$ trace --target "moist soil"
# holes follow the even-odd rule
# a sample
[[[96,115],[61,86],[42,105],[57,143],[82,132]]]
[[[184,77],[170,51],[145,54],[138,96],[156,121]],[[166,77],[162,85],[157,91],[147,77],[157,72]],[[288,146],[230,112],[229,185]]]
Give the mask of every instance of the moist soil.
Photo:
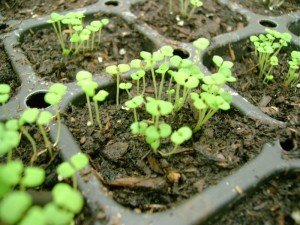
[[[23,20],[27,19],[40,17],[42,16],[49,15],[49,13],[54,11],[59,12],[66,10],[76,9],[87,6],[93,4],[97,2],[97,0],[46,0],[48,1],[40,0],[0,0],[0,14],[7,20]]]
[[[226,6],[219,3],[215,0],[209,1],[204,1],[203,6],[196,9],[193,17],[189,20],[180,16],[180,6],[174,1],[172,14],[170,15],[168,1],[153,0],[151,1],[146,1],[136,4],[131,7],[131,11],[138,17],[138,21],[140,20],[152,26],[153,29],[158,31],[161,35],[174,40],[185,42],[191,42],[201,37],[204,37],[210,39],[215,36],[242,28],[247,25],[246,19],[241,15],[237,13],[234,13]]]
[[[284,174],[278,175],[260,187],[249,196],[242,200],[244,202],[237,204],[231,208],[229,213],[226,213],[226,216],[222,217],[216,222],[210,224],[219,225],[228,224],[251,225],[255,224],[256,225],[276,224],[281,225],[294,225],[299,224],[299,217],[300,211],[299,207],[300,195],[300,178],[299,173],[288,173]],[[298,216],[298,224],[295,219],[294,220],[296,213]]]
[[[298,0],[287,0],[283,1],[284,3],[278,7],[269,8],[268,5],[263,3],[263,1],[259,0],[246,1],[242,0],[231,0],[229,1],[237,3],[239,4],[253,12],[259,14],[271,16],[279,16],[297,11],[298,9],[299,11],[300,3]],[[269,1],[270,2],[277,2],[275,1]],[[267,1],[265,1],[265,2],[269,2]]]
[[[86,70],[95,75],[100,75],[107,66],[122,63],[128,63],[133,59],[139,56],[139,52],[143,50],[152,51],[152,45],[150,41],[140,34],[119,17],[116,16],[97,13],[92,20],[106,18],[110,20],[109,24],[103,28],[101,35],[101,44],[96,43],[94,51],[88,52],[84,52],[67,56],[63,56],[58,40],[54,31],[51,26],[48,28],[26,33],[21,39],[21,47],[28,58],[34,69],[43,80],[66,83],[74,81],[77,72],[81,70]],[[88,23],[88,17],[83,21]]]
[[[65,123],[75,138],[82,151],[90,155],[92,166],[99,172],[99,178],[103,183],[108,194],[119,203],[138,212],[155,212],[174,207],[182,201],[217,183],[222,179],[259,154],[264,143],[271,142],[276,139],[289,140],[294,140],[293,134],[289,129],[263,125],[258,121],[254,121],[241,115],[234,109],[224,112],[218,112],[209,122],[204,125],[200,131],[194,134],[192,139],[183,144],[176,154],[166,157],[155,155],[142,137],[131,135],[130,126],[133,121],[133,113],[124,107],[117,109],[110,99],[100,106],[103,130],[95,126],[87,127],[88,117],[87,105],[73,104],[65,116]],[[163,118],[165,122],[170,124],[174,131],[185,125],[192,128],[197,123],[191,111],[188,107],[177,113],[174,118],[170,116]],[[172,148],[169,139],[163,139],[160,149],[169,152]],[[141,108],[138,112],[141,119],[150,120],[149,115],[144,115]],[[128,97],[123,94],[122,100],[126,101]]]

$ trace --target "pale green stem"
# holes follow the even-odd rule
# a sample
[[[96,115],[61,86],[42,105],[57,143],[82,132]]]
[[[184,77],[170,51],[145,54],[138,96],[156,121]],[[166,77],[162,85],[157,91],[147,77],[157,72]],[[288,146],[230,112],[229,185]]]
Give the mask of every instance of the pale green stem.
[[[163,87],[164,81],[165,73],[163,73],[162,76],[159,89],[158,98],[158,99],[162,99],[161,98]]]
[[[58,128],[57,131],[57,135],[55,143],[53,145],[54,148],[58,143],[60,137],[61,127],[61,122],[59,109],[57,104],[55,105],[54,105],[56,113],[57,123]]]
[[[100,118],[99,110],[97,101],[94,101],[96,116],[96,120],[100,129],[101,130],[102,130],[102,126]]]
[[[37,155],[37,149],[36,144],[34,140],[27,130],[23,127],[20,128],[22,132],[26,137],[28,139],[32,146],[33,152],[33,156],[31,157],[30,164],[33,165],[33,163],[36,159]]]
[[[92,126],[93,124],[93,118],[91,106],[90,100],[88,95],[86,94],[87,105],[88,105],[89,116],[91,124]]]
[[[116,105],[118,108],[119,104],[119,86],[120,78],[120,74],[116,74],[117,78],[117,88],[116,93],[117,91],[116,96]]]
[[[195,10],[197,6],[193,6],[193,7],[188,16],[187,20],[190,20],[193,15]]]
[[[153,66],[152,64],[151,69],[151,73],[153,81],[154,91],[155,95],[155,99],[157,99],[157,91],[156,80]]]
[[[52,158],[52,155],[53,157],[51,144],[48,138],[45,130],[42,125],[38,124],[39,129],[43,137],[46,147],[49,151],[49,153]]]
[[[137,112],[135,107],[133,110],[135,123],[139,122],[138,121]]]

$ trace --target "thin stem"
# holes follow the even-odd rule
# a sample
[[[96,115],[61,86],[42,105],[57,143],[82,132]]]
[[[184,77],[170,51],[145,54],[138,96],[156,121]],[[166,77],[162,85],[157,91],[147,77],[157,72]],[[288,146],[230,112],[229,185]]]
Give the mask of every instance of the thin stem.
[[[95,109],[96,116],[96,120],[100,129],[101,131],[102,129],[102,123],[101,125],[99,110],[97,101],[94,101]]]
[[[77,190],[77,182],[75,172],[72,176],[73,186],[74,189]]]
[[[91,124],[92,126],[93,124],[93,118],[91,106],[90,100],[88,95],[86,93],[87,104],[88,106],[89,116]]]
[[[139,122],[138,121],[137,112],[135,107],[133,110],[135,123]]]
[[[139,80],[136,80],[137,84],[136,82],[136,95],[139,95],[139,87],[140,83],[139,85]]]
[[[144,95],[146,87],[146,80],[144,75],[143,78],[143,88],[142,95]]]
[[[33,162],[36,160],[37,156],[37,149],[36,144],[34,140],[27,130],[23,127],[20,128],[23,134],[24,134],[31,144],[33,149],[33,156],[31,157],[30,164],[33,165]]]
[[[55,105],[54,105],[56,113],[57,123],[58,128],[57,131],[57,135],[55,143],[53,145],[54,148],[58,143],[60,137],[61,125],[61,121],[60,117],[59,108],[57,104]]]
[[[153,66],[151,66],[151,75],[152,75],[154,90],[156,100],[157,98],[157,89],[155,75]]]
[[[195,10],[197,6],[193,6],[193,7],[188,16],[187,20],[190,20],[193,15]]]
[[[53,156],[51,144],[46,134],[46,132],[43,126],[39,124],[38,126],[41,133],[43,137],[46,147],[49,151],[49,153],[51,157]]]
[[[162,76],[159,89],[158,98],[159,99],[161,99],[162,92],[164,81],[165,73],[163,73]]]
[[[120,74],[116,74],[117,78],[117,88],[116,93],[117,91],[116,96],[116,104],[118,108],[119,105],[119,86],[120,78]]]

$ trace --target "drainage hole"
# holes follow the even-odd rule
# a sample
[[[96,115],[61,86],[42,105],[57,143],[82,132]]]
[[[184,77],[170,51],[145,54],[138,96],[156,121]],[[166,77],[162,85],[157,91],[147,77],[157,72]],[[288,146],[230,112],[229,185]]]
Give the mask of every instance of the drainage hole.
[[[185,59],[189,57],[189,52],[185,51],[187,50],[178,49],[174,49],[174,50],[173,54],[176,55],[180,56],[182,59]]]
[[[115,7],[119,5],[119,2],[118,1],[114,1],[113,0],[105,2],[105,5],[110,6],[114,6]]]
[[[283,150],[288,151],[293,150],[295,146],[294,145],[293,140],[289,139],[285,139],[287,140],[282,140],[281,139],[280,144]]]
[[[45,102],[44,97],[47,92],[43,91],[39,91],[31,94],[26,98],[26,105],[31,108],[37,108],[41,109],[46,108],[50,106],[49,104]]]
[[[259,22],[262,26],[270,28],[274,28],[278,26],[277,25],[275,22],[268,20],[260,20]]]

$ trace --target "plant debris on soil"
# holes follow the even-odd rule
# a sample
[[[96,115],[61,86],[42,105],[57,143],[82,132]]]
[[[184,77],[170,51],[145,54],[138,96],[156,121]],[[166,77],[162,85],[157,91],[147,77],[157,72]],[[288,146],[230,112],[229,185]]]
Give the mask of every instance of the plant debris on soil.
[[[88,52],[84,52],[63,57],[61,48],[55,33],[52,27],[45,29],[38,30],[32,33],[30,32],[26,33],[21,39],[21,46],[26,56],[27,56],[38,76],[47,81],[67,83],[75,80],[76,73],[81,70],[86,70],[90,72],[94,75],[98,75],[102,73],[104,68],[110,65],[121,63],[128,63],[134,58],[139,56],[140,51],[145,50],[152,51],[152,45],[150,41],[135,30],[124,21],[124,20],[117,16],[109,15],[99,13],[94,15],[95,19],[109,18],[110,22],[105,28],[104,26],[101,36],[101,43],[96,45],[94,51]],[[83,21],[88,23],[88,18]]]
[[[231,224],[248,225],[252,224],[259,225],[273,224],[284,225],[294,225],[299,224],[300,208],[299,209],[300,193],[300,180],[299,171],[294,173],[285,173],[277,176],[258,188],[255,192],[243,199],[241,203],[235,204],[226,215],[220,218],[217,222],[213,223],[215,225]]]
[[[97,0],[49,0],[45,1],[41,0],[1,0],[0,7],[0,14],[8,20],[23,20],[27,19],[40,17],[42,16],[49,15],[49,13],[54,11],[61,12],[61,11],[75,9],[87,6],[93,4],[97,2]]]
[[[240,0],[231,0],[229,1],[234,2],[239,4],[253,12],[256,13],[264,15],[273,16],[280,16],[289,13],[296,12],[298,9],[299,11],[300,3],[298,0],[287,0],[283,1],[283,4],[278,7],[273,7],[269,8],[268,5],[261,0],[254,0],[250,1]],[[279,1],[264,1],[267,2],[281,2]]]
[[[123,109],[117,109],[111,99],[100,106],[102,121],[105,128],[101,131],[96,127],[87,127],[88,114],[86,105],[71,105],[69,111],[64,115],[65,123],[77,141],[83,152],[90,155],[92,167],[99,172],[101,180],[108,190],[108,194],[122,205],[138,211],[156,212],[175,206],[181,201],[187,199],[212,185],[216,184],[222,179],[259,154],[264,143],[270,142],[283,136],[290,136],[289,130],[285,128],[280,128],[269,125],[263,125],[258,121],[254,121],[241,115],[234,109],[224,112],[219,112],[198,132],[194,134],[193,138],[182,145],[174,155],[167,157],[163,157],[154,154],[149,146],[142,137],[131,135],[130,126],[133,121],[133,112]],[[170,124],[173,130],[177,130],[180,126],[186,125],[192,128],[196,123],[194,116],[190,109],[186,108],[174,117],[170,116],[164,118],[165,122]],[[160,149],[169,151],[172,147],[168,140],[163,140]],[[148,119],[150,115],[145,115],[139,110],[140,118]],[[122,98],[124,102],[128,97],[124,94]]]
[[[179,41],[187,42],[191,42],[201,37],[204,37],[210,39],[220,34],[243,28],[247,25],[246,19],[241,15],[237,13],[233,13],[226,5],[222,5],[215,0],[203,2],[203,6],[196,9],[193,17],[189,20],[180,17],[179,13],[179,4],[173,4],[173,14],[170,14],[169,9],[168,1],[153,0],[135,4],[131,7],[131,11],[138,17],[137,21],[141,20],[150,25],[162,35],[168,38]]]

